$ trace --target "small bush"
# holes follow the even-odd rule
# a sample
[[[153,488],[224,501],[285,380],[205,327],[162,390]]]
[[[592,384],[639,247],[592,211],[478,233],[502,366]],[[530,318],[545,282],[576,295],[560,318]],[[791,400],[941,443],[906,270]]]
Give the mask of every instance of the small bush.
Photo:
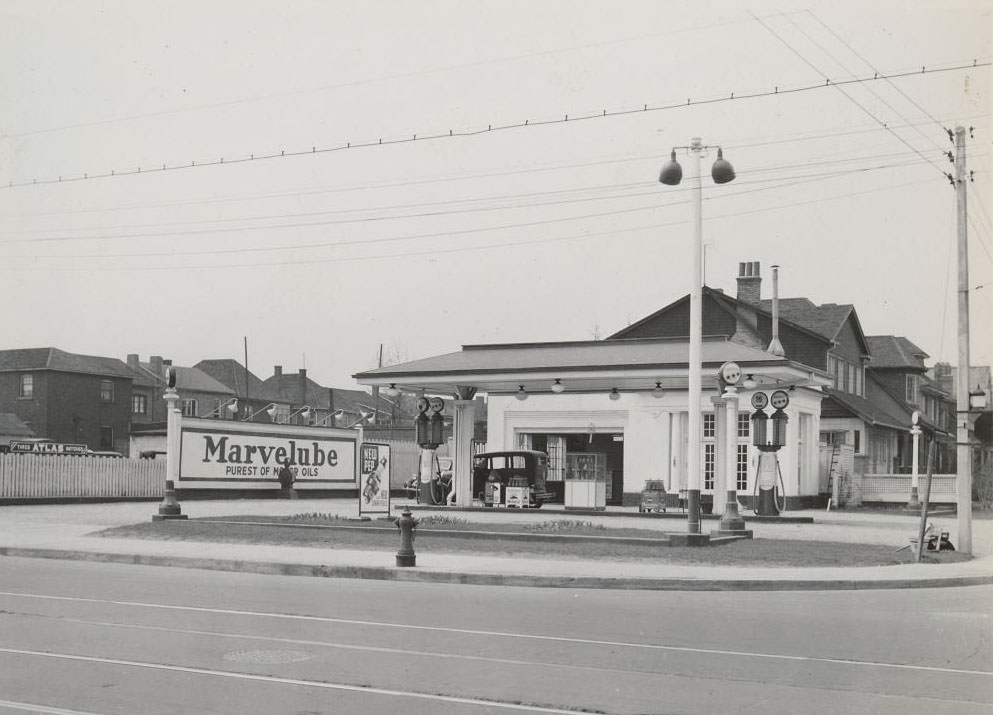
[[[446,515],[428,515],[418,519],[419,526],[430,527],[428,526],[441,527],[462,527],[467,526],[471,523],[463,518]]]
[[[311,513],[303,513],[292,515],[286,518],[290,521],[320,522],[322,521],[326,522],[343,521],[348,519],[337,514],[313,512]]]
[[[531,524],[526,524],[522,525],[522,530],[537,533],[551,533],[569,531],[569,532],[584,531],[603,531],[607,528],[602,524],[595,524],[591,522],[587,522],[571,520],[554,520]]]

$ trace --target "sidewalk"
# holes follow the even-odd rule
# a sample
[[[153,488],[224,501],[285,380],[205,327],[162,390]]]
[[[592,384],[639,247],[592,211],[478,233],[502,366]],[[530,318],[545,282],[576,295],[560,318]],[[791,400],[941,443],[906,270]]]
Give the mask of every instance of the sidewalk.
[[[107,528],[149,521],[158,508],[158,502],[0,506],[0,555],[102,561],[278,574],[497,585],[666,590],[784,590],[898,588],[993,584],[993,519],[973,519],[973,551],[977,558],[965,563],[929,564],[836,568],[673,565],[566,558],[551,559],[417,552],[415,568],[395,568],[395,552],[260,545],[103,538],[92,534]],[[919,519],[911,515],[846,512],[803,511],[789,515],[813,517],[814,524],[779,524],[748,522],[756,538],[796,540],[804,539],[904,546],[917,531]],[[182,511],[191,518],[257,515],[268,516],[318,512],[356,518],[358,508],[352,499],[297,500],[227,500],[182,502]],[[682,533],[686,521],[639,517],[635,508],[617,508],[604,515],[590,516],[561,511],[521,512],[504,509],[460,515],[468,521],[517,523],[566,519],[601,523],[608,529],[635,527]],[[956,529],[955,515],[940,515],[929,520],[951,532],[954,544]],[[702,530],[716,529],[718,522],[705,518]]]

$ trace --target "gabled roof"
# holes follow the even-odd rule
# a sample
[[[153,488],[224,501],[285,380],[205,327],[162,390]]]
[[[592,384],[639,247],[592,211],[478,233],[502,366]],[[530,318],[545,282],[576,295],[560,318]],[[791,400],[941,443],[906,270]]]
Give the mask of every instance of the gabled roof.
[[[17,349],[0,351],[0,371],[49,370],[63,372],[132,379],[134,375],[124,362],[115,358],[75,354],[52,347],[40,348]]]
[[[850,304],[827,303],[819,305],[815,304],[807,298],[787,298],[778,300],[779,318],[804,327],[813,332],[832,340],[836,340],[839,334],[850,317],[855,321],[857,335],[865,342],[865,337],[858,321],[854,306]],[[768,312],[772,310],[772,299],[759,300],[758,305]]]
[[[703,296],[711,298],[718,307],[733,317],[737,316],[737,309],[739,305],[744,306],[771,319],[771,301],[769,311],[759,305],[739,300],[718,289],[714,289],[708,286],[702,286]],[[690,295],[684,295],[664,307],[607,337],[605,340],[628,339],[624,337],[643,325],[688,302]],[[780,320],[800,332],[822,341],[829,342],[833,340],[834,336],[826,336],[822,333],[807,326],[784,317],[780,310]]]
[[[269,386],[250,371],[246,371],[245,367],[236,360],[232,359],[206,359],[197,363],[194,367],[232,390],[237,397],[264,400],[281,400],[280,396],[273,394]]]
[[[871,365],[872,369],[897,369],[901,368],[910,370],[921,371],[925,370],[924,359],[930,356],[905,337],[885,335],[881,336],[868,336],[867,340],[872,358]]]
[[[7,437],[35,437],[35,432],[15,414],[11,413],[0,413],[0,435]]]
[[[176,375],[176,389],[180,391],[211,393],[234,396],[234,391],[207,374],[196,368],[178,366],[172,365]],[[138,367],[152,378],[155,384],[164,384],[164,379],[155,374],[150,363],[141,362]]]
[[[303,377],[305,385],[302,397],[300,388],[301,382],[301,374],[284,374],[271,376],[262,383],[269,393],[272,400],[286,402],[297,406],[308,405],[317,409],[329,409],[329,394],[327,389],[309,377]]]
[[[845,411],[855,415],[870,425],[888,427],[903,431],[909,431],[911,410],[904,410],[897,405],[882,405],[880,400],[874,401],[855,395],[842,392],[832,388],[825,388],[825,402],[833,402]],[[822,411],[822,416],[826,416]]]

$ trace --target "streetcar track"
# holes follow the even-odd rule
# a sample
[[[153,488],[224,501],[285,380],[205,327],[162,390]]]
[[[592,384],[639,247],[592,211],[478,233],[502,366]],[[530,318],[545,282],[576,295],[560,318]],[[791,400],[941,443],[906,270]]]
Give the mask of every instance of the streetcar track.
[[[129,667],[257,682],[307,687],[404,698],[414,698],[438,702],[558,715],[575,715],[579,712],[601,713],[596,710],[578,710],[574,708],[565,709],[548,706],[534,705],[487,699],[427,693],[378,687],[255,674],[205,668],[71,654],[0,647],[0,653]],[[62,711],[69,715],[77,715],[69,711]]]
[[[33,599],[114,605],[126,607],[213,614],[354,625],[368,627],[387,628],[534,641],[687,653],[814,663],[826,663],[850,666],[914,671],[926,673],[952,674],[988,677],[993,676],[993,671],[987,671],[850,659],[760,652],[593,639],[487,630],[395,623],[380,621],[294,614],[286,614],[246,610],[213,608],[154,603],[0,591],[0,596]]]

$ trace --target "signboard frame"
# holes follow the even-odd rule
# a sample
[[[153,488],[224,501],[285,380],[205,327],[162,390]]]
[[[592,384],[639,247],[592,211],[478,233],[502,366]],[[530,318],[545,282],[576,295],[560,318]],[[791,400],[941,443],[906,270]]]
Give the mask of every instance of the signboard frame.
[[[179,446],[179,472],[176,487],[183,489],[279,489],[278,473],[283,461],[292,453],[291,467],[295,474],[294,488],[298,490],[355,488],[358,483],[358,451],[362,433],[358,430],[182,417],[180,425]]]
[[[390,516],[390,489],[392,470],[391,448],[389,444],[376,442],[363,442],[360,447],[360,457],[358,463],[359,476],[358,505],[359,517],[374,514]]]

